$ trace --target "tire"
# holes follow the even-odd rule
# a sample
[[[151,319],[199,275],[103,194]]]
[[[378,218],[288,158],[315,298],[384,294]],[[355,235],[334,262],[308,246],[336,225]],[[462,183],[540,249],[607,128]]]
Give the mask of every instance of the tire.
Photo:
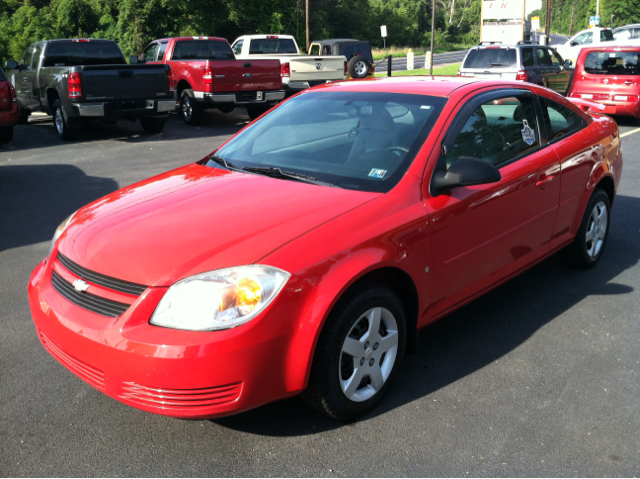
[[[64,141],[67,141],[75,139],[77,135],[77,131],[69,128],[65,120],[63,111],[61,103],[59,99],[56,99],[53,104],[52,108],[52,112],[54,128],[59,138]]]
[[[232,112],[235,108],[236,107],[232,105],[226,106],[228,105],[222,105],[217,107],[222,113],[227,114]]]
[[[8,127],[10,128],[0,128],[0,144],[3,144],[8,143],[12,140],[13,136],[13,132],[14,128],[12,127]]]
[[[369,73],[371,66],[367,59],[363,58],[360,54],[351,58],[348,62],[348,72],[351,77],[356,79],[365,78]]]
[[[588,204],[579,229],[574,241],[559,252],[559,257],[565,264],[577,268],[585,269],[594,266],[600,259],[604,250],[608,236],[610,221],[610,203],[609,196],[601,188],[596,188],[591,197]]]
[[[157,134],[162,132],[166,123],[166,119],[150,118],[140,118],[140,122],[143,129],[147,134]]]
[[[246,107],[248,115],[252,121],[258,118],[263,114],[268,111],[271,107],[267,105],[263,105],[261,104],[259,105],[249,105]]]
[[[189,125],[197,125],[202,122],[204,109],[200,103],[196,100],[192,89],[186,89],[181,93],[180,104],[180,113],[185,123]]]
[[[396,373],[404,352],[406,341],[406,323],[404,309],[398,297],[389,289],[376,283],[368,283],[339,301],[327,320],[320,336],[313,361],[308,386],[301,396],[309,406],[334,419],[351,420],[371,409],[387,391]],[[377,331],[372,331],[370,326],[377,321],[380,326]]]

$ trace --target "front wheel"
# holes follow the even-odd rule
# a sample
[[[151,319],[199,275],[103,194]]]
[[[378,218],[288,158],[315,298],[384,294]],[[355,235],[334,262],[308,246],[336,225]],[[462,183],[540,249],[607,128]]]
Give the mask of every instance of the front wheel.
[[[72,140],[76,138],[77,134],[76,130],[73,130],[69,128],[65,120],[60,100],[56,99],[53,104],[52,110],[53,116],[53,120],[55,129],[58,136],[61,140],[66,141]]]
[[[333,418],[341,420],[353,419],[371,409],[387,391],[403,355],[406,341],[406,325],[404,309],[398,297],[386,287],[373,283],[362,288],[340,301],[327,320],[320,337],[314,358],[308,385],[302,396],[308,405]]]
[[[581,268],[588,268],[594,266],[599,260],[604,250],[608,236],[610,220],[610,203],[609,196],[601,189],[597,188],[590,199],[577,234],[573,242],[559,252],[559,256],[562,261],[570,266]]]
[[[140,118],[141,125],[146,134],[157,134],[162,132],[166,123],[166,119],[148,118]]]

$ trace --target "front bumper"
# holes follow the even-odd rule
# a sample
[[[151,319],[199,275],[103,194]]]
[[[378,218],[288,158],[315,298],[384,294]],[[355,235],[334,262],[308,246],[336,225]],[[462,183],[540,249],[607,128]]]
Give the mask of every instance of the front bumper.
[[[290,342],[295,330],[294,324],[300,308],[300,291],[307,289],[306,284],[293,276],[280,294],[259,317],[239,327],[223,331],[205,332],[184,331],[152,326],[148,321],[167,288],[149,287],[121,317],[109,318],[83,309],[61,296],[51,285],[52,269],[60,267],[44,261],[34,269],[29,284],[30,307],[39,338],[45,349],[69,370],[97,389],[125,404],[150,412],[173,417],[196,419],[219,417],[253,408],[262,404],[299,393],[302,386],[288,386],[285,373]]]
[[[72,103],[73,116],[85,118],[98,118],[115,119],[137,117],[155,116],[159,114],[167,115],[176,108],[176,103],[175,99],[168,99],[164,100],[144,100],[82,103]]]

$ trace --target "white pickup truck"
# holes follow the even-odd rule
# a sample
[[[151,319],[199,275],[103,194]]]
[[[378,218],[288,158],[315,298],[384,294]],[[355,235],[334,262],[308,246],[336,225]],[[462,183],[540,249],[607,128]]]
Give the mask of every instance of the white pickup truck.
[[[278,59],[281,63],[281,72],[283,87],[289,95],[316,85],[339,80],[347,79],[347,59],[344,55],[328,56],[310,56],[302,54],[293,36],[289,35],[245,35],[236,39],[232,45],[232,49],[237,59]]]

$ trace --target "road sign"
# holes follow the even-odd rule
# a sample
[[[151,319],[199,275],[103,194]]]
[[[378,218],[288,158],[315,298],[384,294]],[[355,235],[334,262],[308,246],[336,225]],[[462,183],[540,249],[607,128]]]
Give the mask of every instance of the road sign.
[[[407,54],[407,70],[413,70],[414,68],[414,54],[411,49]]]
[[[598,26],[600,23],[600,16],[591,16],[589,21],[589,25],[592,26]]]
[[[383,38],[387,37],[387,29],[386,25],[382,25],[380,28],[381,32],[381,37],[383,37]]]

